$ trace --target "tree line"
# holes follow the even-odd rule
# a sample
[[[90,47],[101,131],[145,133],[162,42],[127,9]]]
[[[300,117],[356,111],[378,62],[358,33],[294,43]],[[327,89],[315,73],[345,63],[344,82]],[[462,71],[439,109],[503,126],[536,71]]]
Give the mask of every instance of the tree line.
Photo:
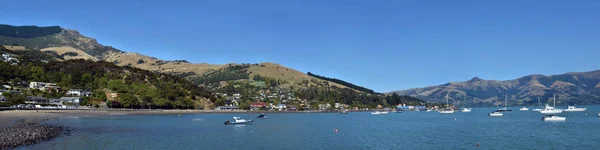
[[[373,90],[360,86],[354,84],[338,79],[334,78],[330,78],[314,74],[310,72],[306,73],[310,76],[320,79],[336,83],[350,88],[355,89],[359,91],[365,92],[373,94],[375,94],[375,92]]]

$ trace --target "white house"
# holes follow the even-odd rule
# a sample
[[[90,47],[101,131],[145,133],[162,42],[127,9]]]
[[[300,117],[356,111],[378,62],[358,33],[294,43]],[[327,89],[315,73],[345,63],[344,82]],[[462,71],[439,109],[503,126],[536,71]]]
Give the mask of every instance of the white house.
[[[71,89],[65,94],[69,95],[78,96],[89,96],[89,92],[85,91],[87,90],[79,89]]]
[[[46,89],[56,89],[59,87],[54,83],[37,82],[30,82],[29,87],[31,89],[45,90]]]
[[[278,109],[280,111],[284,110],[288,107],[284,104],[278,104],[278,105],[274,107],[274,109]]]

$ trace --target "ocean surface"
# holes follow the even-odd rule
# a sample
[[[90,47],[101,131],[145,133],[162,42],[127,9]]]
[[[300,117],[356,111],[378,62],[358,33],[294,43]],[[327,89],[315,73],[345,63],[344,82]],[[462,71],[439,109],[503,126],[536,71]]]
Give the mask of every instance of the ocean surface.
[[[540,112],[528,111],[519,111],[517,107],[513,107],[511,112],[501,117],[490,117],[486,115],[497,108],[475,108],[469,113],[440,114],[436,112],[414,112],[392,113],[385,115],[372,115],[368,112],[352,112],[348,114],[330,113],[277,113],[267,114],[269,118],[264,120],[254,119],[260,114],[195,114],[178,116],[174,115],[159,115],[87,117],[68,117],[47,122],[71,127],[78,129],[69,136],[63,136],[51,141],[20,148],[21,149],[185,149],[313,149],[329,150],[334,149],[502,149],[598,149],[600,145],[600,118],[596,116],[600,110],[600,106],[579,106],[588,108],[587,112],[565,112],[557,115],[567,117],[567,122],[542,122]],[[233,115],[255,120],[253,124],[245,125],[223,125],[224,121],[230,119]],[[337,134],[333,129],[338,129]]]

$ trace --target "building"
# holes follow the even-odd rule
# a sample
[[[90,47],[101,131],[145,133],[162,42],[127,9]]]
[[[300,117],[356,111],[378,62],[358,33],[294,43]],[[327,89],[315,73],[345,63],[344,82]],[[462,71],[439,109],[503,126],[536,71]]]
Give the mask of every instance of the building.
[[[7,100],[4,96],[0,96],[0,103],[8,102],[7,101]]]
[[[278,110],[281,111],[286,109],[288,107],[284,104],[279,104],[274,107],[273,108]]]
[[[37,82],[30,82],[29,87],[31,89],[45,90],[54,90],[52,89],[56,90],[61,88],[59,87],[54,83]]]
[[[119,93],[113,92],[107,92],[105,93],[107,100],[112,101],[116,101],[118,98],[119,97]]]
[[[264,102],[254,102],[256,103],[252,103],[250,107],[252,111],[253,110],[258,110],[266,108],[266,103]]]
[[[28,96],[26,99],[25,103],[30,104],[49,104],[50,102],[51,101],[44,97],[31,96]]]
[[[66,94],[68,95],[79,96],[89,96],[91,95],[90,92],[86,91],[88,90],[78,89],[72,89],[68,91],[67,92]]]
[[[287,107],[287,110],[290,111],[297,111],[297,107],[293,105],[291,105]]]
[[[79,104],[83,99],[80,97],[62,97],[59,99],[57,99],[61,102],[68,102],[74,104]]]

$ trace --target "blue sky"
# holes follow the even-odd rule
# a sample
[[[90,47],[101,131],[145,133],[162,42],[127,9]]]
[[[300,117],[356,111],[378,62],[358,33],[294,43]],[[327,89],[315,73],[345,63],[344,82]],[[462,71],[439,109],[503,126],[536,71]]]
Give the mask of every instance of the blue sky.
[[[338,1],[320,0],[303,1],[297,0],[229,0],[207,1],[115,0],[99,1],[61,0],[45,1],[3,0],[0,23],[16,25],[56,25],[80,31],[84,35],[95,38],[102,44],[113,46],[125,51],[135,52],[167,60],[183,59],[196,63],[222,64],[232,62],[241,63],[274,62],[305,72],[309,71],[321,75],[342,79],[380,92],[442,84],[452,81],[464,81],[476,76],[484,79],[507,80],[530,74],[557,74],[574,71],[588,71],[600,69],[598,61],[600,54],[600,1],[526,0],[483,1],[479,0],[462,1],[458,0],[381,0],[377,1],[349,0]]]

